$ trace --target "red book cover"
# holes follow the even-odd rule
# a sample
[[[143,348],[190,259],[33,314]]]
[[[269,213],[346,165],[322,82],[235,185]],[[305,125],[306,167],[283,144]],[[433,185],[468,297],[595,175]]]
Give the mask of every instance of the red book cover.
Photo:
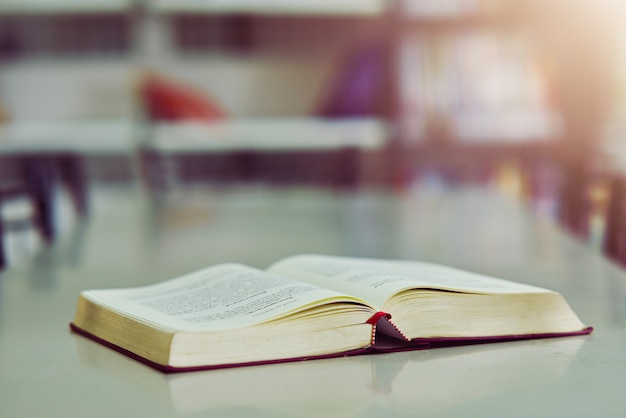
[[[141,98],[149,117],[153,120],[159,120],[178,121],[185,120],[208,121],[222,119],[226,117],[226,113],[206,94],[198,92],[187,86],[160,76],[149,74],[142,81],[139,92]]]

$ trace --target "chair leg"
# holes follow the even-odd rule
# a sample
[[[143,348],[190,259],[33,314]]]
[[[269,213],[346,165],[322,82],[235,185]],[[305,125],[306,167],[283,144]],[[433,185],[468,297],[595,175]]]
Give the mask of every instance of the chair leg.
[[[59,173],[61,180],[67,188],[70,194],[75,210],[79,216],[84,216],[88,214],[89,209],[88,204],[87,187],[84,169],[79,156],[73,155],[65,155],[59,159]]]
[[[25,166],[27,183],[30,191],[35,213],[35,222],[39,231],[46,242],[51,242],[55,239],[56,231],[54,220],[54,191],[55,175],[52,162],[49,158],[41,157],[31,157],[27,159]]]
[[[7,263],[6,254],[6,250],[4,242],[4,221],[0,215],[0,271],[1,271],[6,267]]]

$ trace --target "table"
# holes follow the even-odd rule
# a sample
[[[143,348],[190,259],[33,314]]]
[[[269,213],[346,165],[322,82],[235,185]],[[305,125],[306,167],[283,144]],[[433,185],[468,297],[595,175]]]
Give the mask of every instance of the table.
[[[196,183],[239,183],[243,182],[320,185],[342,188],[356,187],[359,183],[362,158],[366,155],[384,151],[389,142],[390,131],[384,122],[376,118],[350,119],[329,119],[306,117],[288,118],[258,118],[225,120],[208,123],[196,122],[155,123],[146,128],[145,139],[141,144],[139,153],[145,182],[150,192],[157,196],[181,186]]]
[[[537,217],[517,202],[486,188],[419,188],[400,193],[358,191],[345,194],[313,188],[276,189],[253,187],[208,190],[156,205],[131,186],[124,188],[93,189],[93,215],[68,235],[27,263],[9,269],[0,276],[0,416],[92,417],[247,416],[369,417],[388,416],[569,416],[622,416],[626,408],[626,334],[624,324],[626,273],[580,242],[564,234],[550,219]],[[79,291],[88,288],[134,286],[156,282],[210,264],[235,260],[262,268],[281,257],[305,252],[415,259],[437,262],[559,290],[585,322],[596,327],[592,336],[495,344],[171,375],[164,375],[70,332],[67,325],[72,318]]]

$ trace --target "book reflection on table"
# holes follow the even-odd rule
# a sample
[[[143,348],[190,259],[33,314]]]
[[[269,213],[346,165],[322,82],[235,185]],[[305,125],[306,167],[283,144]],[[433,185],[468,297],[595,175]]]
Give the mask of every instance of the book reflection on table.
[[[540,387],[557,381],[563,377],[586,338],[563,338],[456,347],[372,356],[368,355],[320,360],[166,375],[86,339],[74,336],[79,359],[82,365],[95,368],[165,403],[178,413],[190,413],[203,411],[256,410],[276,416],[286,415],[293,416],[352,416],[370,409],[410,414],[418,408],[421,413],[436,412],[478,399],[532,387]]]

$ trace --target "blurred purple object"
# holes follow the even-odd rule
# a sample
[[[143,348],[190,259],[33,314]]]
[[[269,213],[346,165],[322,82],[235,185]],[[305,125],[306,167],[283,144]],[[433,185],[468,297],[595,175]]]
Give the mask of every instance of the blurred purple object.
[[[328,92],[323,102],[316,112],[317,116],[331,118],[382,116],[386,113],[386,97],[387,93],[385,87],[387,82],[386,53],[383,43],[379,42],[371,42],[353,51],[338,68],[327,88]]]

